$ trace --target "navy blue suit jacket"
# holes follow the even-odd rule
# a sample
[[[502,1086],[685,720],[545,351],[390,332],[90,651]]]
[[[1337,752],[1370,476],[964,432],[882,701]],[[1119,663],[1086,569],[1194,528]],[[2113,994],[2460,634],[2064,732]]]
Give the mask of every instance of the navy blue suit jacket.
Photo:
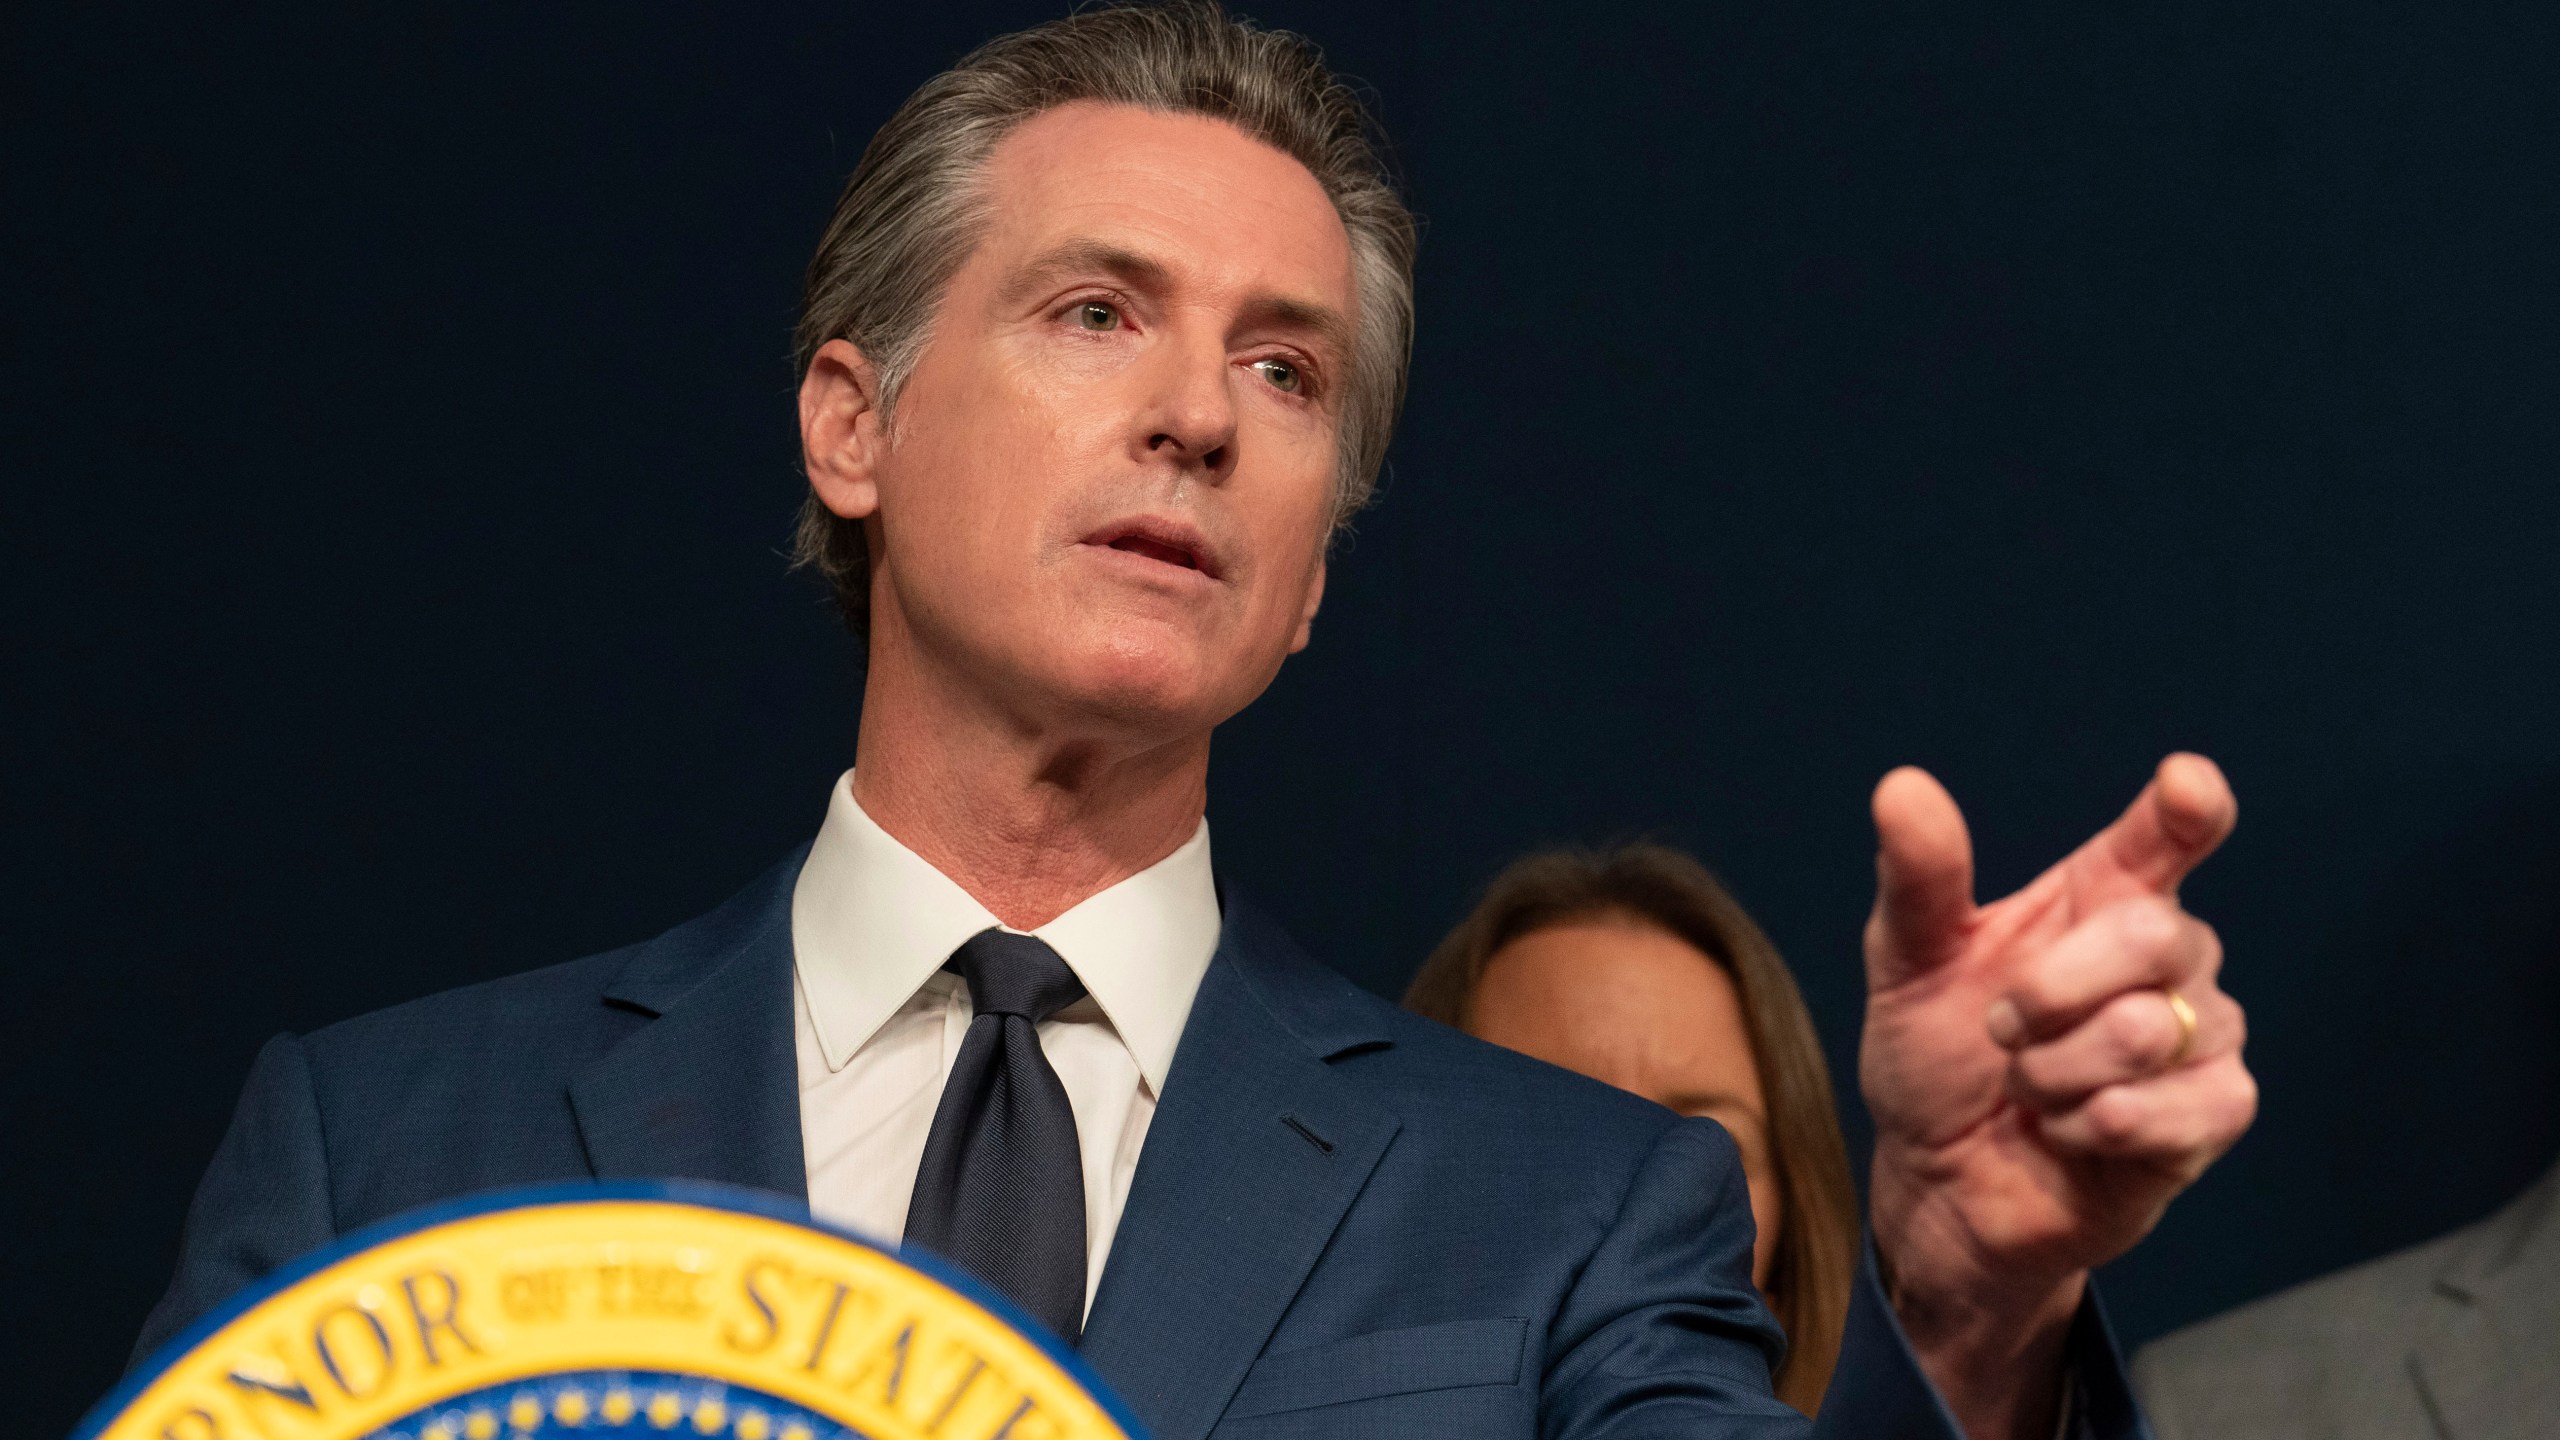
[[[1769,1393],[1782,1340],[1749,1283],[1753,1228],[1737,1152],[1723,1130],[1399,1012],[1306,956],[1248,901],[1228,890],[1223,933],[1180,1042],[1086,1328],[1081,1352],[1160,1440],[1308,1437],[1779,1437],[1815,1428]],[[797,855],[715,912],[632,948],[425,999],[266,1046],[191,1211],[175,1283],[145,1325],[143,1355],[253,1280],[357,1227],[424,1204],[491,1187],[592,1178],[698,1178],[805,1197],[793,1033],[790,902]],[[1955,1438],[1955,1429],[1912,1361],[1869,1270],[1862,1275],[1843,1355],[1817,1434]],[[2091,1308],[2075,1336],[2079,1432],[2093,1440],[2140,1435],[2111,1344]]]

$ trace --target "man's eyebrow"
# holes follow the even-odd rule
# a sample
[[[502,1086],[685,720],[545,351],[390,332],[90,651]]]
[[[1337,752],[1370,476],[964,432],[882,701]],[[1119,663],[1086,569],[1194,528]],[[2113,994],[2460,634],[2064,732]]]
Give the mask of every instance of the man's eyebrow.
[[[1170,282],[1170,271],[1161,263],[1116,245],[1097,240],[1077,239],[1066,241],[1043,252],[1014,271],[999,290],[999,303],[1009,307],[1027,300],[1045,286],[1066,275],[1099,272],[1140,288],[1162,288]]]
[[[1247,314],[1257,321],[1310,332],[1328,349],[1337,355],[1347,355],[1351,347],[1351,326],[1347,318],[1330,306],[1283,296],[1259,296],[1248,305]]]

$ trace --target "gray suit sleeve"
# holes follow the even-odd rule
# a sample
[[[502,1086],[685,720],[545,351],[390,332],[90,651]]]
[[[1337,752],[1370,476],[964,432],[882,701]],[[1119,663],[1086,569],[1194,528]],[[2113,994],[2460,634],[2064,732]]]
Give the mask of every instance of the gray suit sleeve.
[[[2173,1377],[2164,1375],[2157,1347],[2147,1346],[2135,1355],[2131,1365],[2132,1381],[2156,1440],[2190,1440],[2192,1431],[2181,1403],[2184,1397],[2172,1382]]]
[[[230,1127],[191,1203],[173,1283],[144,1323],[129,1364],[136,1367],[170,1340],[264,1274],[329,1243],[336,1235],[316,1094],[306,1051],[292,1035],[277,1035],[257,1055]]]

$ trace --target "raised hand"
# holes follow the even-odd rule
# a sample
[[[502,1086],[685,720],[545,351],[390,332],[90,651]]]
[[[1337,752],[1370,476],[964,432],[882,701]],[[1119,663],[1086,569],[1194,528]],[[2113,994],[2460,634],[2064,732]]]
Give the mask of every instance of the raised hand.
[[[2216,984],[2222,952],[2213,930],[2178,907],[2177,884],[2230,833],[2237,807],[2219,769],[2199,755],[2171,755],[2123,816],[2022,890],[1985,907],[1974,904],[1971,842],[1953,798],[1927,773],[1908,767],[1887,775],[1874,794],[1880,892],[1865,937],[1869,991],[1860,1080],[1878,1130],[1870,1210],[1898,1312],[1924,1365],[1975,1437],[2048,1430],[2063,1335],[2092,1267],[2121,1254],[2151,1229],[2171,1199],[2238,1138],[2255,1114],[2256,1086],[2242,1062],[2243,1012]]]

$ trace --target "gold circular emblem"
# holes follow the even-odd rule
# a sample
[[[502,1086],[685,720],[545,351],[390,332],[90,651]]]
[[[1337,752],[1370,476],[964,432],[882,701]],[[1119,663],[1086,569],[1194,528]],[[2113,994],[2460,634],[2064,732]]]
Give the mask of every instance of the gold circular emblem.
[[[560,1440],[623,1436],[694,1440],[1127,1440],[1138,1428],[1083,1367],[980,1286],[931,1260],[903,1260],[866,1242],[817,1228],[785,1201],[715,1187],[671,1184],[562,1187],[461,1202],[378,1227],[271,1280],[174,1342],[84,1422],[77,1440]]]

